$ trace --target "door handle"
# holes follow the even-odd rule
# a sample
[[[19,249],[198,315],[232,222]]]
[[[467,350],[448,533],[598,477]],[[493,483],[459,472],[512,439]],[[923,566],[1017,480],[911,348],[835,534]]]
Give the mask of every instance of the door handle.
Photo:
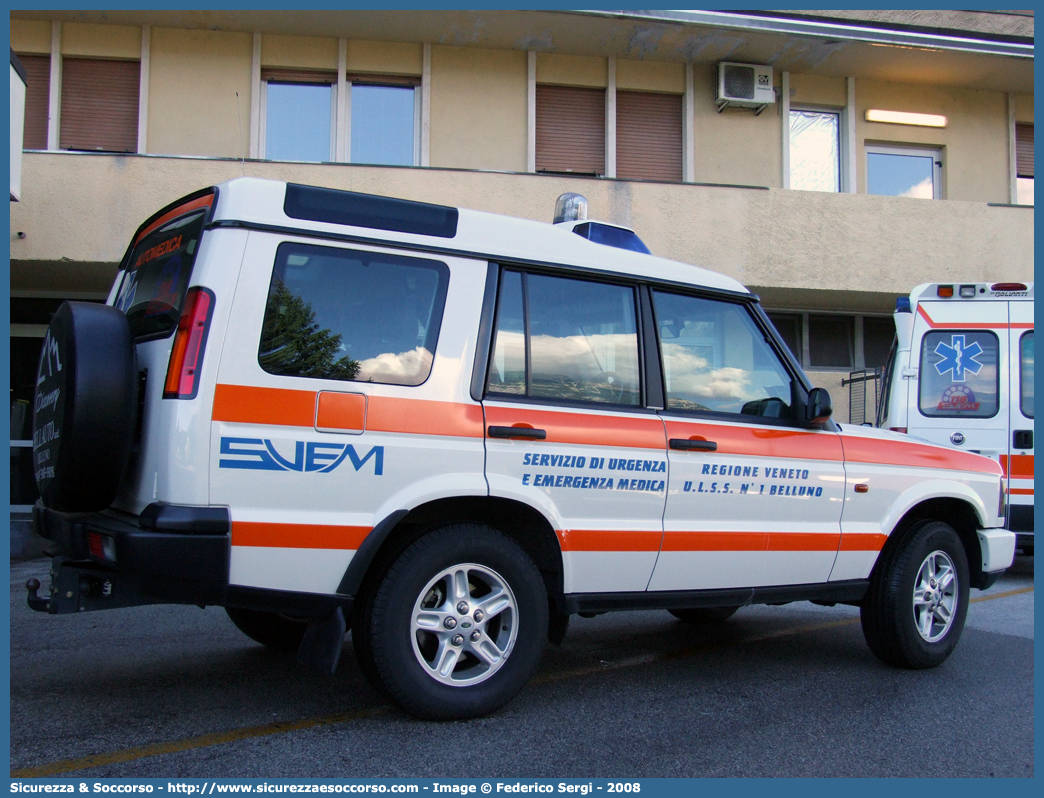
[[[677,450],[717,451],[717,442],[699,439],[683,439],[673,438],[669,440],[669,448]]]
[[[1033,449],[1033,430],[1015,430],[1013,433],[1013,448],[1020,449]]]
[[[542,429],[538,429],[527,427],[499,426],[490,426],[488,429],[488,435],[492,438],[515,439],[546,440],[546,431]]]

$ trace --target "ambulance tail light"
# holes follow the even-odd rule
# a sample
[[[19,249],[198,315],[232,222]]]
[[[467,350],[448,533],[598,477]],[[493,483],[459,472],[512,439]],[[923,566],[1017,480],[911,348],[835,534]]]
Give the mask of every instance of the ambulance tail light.
[[[953,285],[939,285],[937,288],[937,296],[941,298],[952,298],[954,294],[954,289]]]
[[[904,434],[908,434],[908,427],[889,427],[890,431]]]
[[[90,532],[88,535],[88,547],[90,554],[96,558],[112,562],[116,562],[115,546],[115,542],[112,537],[102,535],[96,532]]]
[[[206,342],[215,302],[213,292],[206,288],[192,287],[187,293],[174,340],[167,372],[163,395],[164,399],[194,399],[199,389],[199,377],[202,366]]]
[[[1016,292],[1027,291],[1028,287],[1024,283],[1011,282],[1009,283],[996,283],[991,286],[991,291],[996,292]]]

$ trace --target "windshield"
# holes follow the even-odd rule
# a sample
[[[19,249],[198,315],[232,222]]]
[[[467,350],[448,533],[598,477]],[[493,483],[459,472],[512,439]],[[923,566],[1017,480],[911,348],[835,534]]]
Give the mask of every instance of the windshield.
[[[160,227],[142,238],[134,248],[125,265],[127,270],[115,301],[115,306],[127,315],[133,335],[137,338],[162,336],[171,333],[177,326],[181,308],[197,252],[206,211],[200,211],[176,219]]]

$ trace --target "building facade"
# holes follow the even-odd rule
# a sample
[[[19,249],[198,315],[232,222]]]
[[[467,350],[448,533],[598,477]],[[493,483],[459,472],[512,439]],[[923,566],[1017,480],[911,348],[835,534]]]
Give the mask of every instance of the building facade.
[[[104,300],[133,229],[150,213],[186,193],[243,174],[468,207],[549,221],[558,195],[576,191],[588,197],[592,217],[634,228],[655,254],[725,272],[754,289],[813,382],[831,390],[838,419],[849,421],[850,375],[882,364],[893,334],[890,314],[896,297],[928,281],[1027,281],[1033,274],[1033,12],[916,11],[700,12],[330,11],[127,11],[11,11],[11,47],[27,73],[21,197],[11,204],[12,510],[22,510],[33,498],[27,443],[35,359],[49,316],[63,299]]]

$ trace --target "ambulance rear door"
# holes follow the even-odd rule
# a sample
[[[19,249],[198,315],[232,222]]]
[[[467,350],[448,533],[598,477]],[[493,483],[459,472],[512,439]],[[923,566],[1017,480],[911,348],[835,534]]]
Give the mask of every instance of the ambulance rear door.
[[[1008,388],[1010,381],[1008,350],[1008,301],[941,299],[918,303],[915,312],[913,343],[909,363],[917,374],[916,384],[911,386],[908,434],[948,446],[981,453],[999,461],[1008,451]]]
[[[1010,417],[1009,455],[1003,463],[1009,482],[1009,505],[1008,528],[1018,533],[1033,532],[1034,480],[1034,337],[1033,320],[1034,304],[1032,300],[1011,300],[1009,337],[1011,370],[1008,410]]]

